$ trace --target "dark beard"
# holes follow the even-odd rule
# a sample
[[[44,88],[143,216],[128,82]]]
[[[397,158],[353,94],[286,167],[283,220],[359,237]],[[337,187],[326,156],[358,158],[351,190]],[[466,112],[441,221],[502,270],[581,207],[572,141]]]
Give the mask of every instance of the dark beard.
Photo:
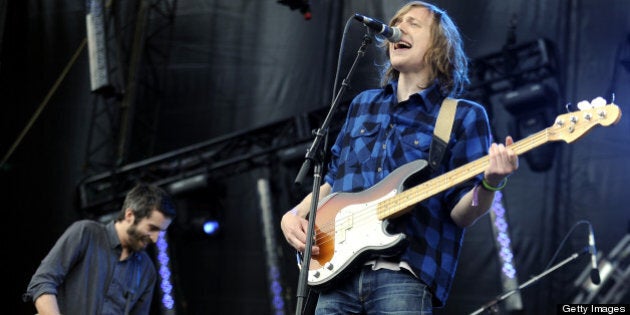
[[[134,224],[127,229],[127,233],[129,237],[129,249],[135,252],[139,251],[144,250],[145,246],[145,244],[149,244],[148,237],[144,236],[138,232],[136,228],[137,224]]]

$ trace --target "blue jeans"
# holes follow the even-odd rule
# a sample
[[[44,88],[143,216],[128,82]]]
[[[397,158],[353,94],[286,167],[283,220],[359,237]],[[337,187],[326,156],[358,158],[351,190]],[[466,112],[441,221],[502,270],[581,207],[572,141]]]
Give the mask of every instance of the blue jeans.
[[[332,290],[320,292],[315,312],[316,315],[325,315],[338,314],[342,315],[353,314],[404,314],[425,315],[432,314],[431,294],[425,284],[406,271],[395,271],[386,269],[372,270],[371,266],[364,266],[353,274],[340,280]]]

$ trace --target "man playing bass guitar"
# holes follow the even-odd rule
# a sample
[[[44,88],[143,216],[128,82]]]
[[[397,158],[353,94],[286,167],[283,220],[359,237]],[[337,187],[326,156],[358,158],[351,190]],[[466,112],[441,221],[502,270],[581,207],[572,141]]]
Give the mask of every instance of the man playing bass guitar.
[[[425,2],[414,1],[404,4],[388,24],[400,30],[401,38],[396,42],[385,42],[383,46],[390,61],[384,72],[381,88],[364,91],[353,99],[343,126],[331,150],[331,160],[319,194],[321,202],[337,193],[348,194],[345,199],[356,200],[356,205],[335,213],[332,220],[336,227],[331,235],[316,235],[312,250],[313,258],[340,255],[351,258],[341,263],[330,264],[309,275],[309,282],[316,285],[326,271],[332,276],[321,285],[315,314],[431,314],[433,307],[444,306],[452,285],[465,229],[489,210],[496,192],[504,187],[508,176],[518,169],[518,156],[508,146],[514,141],[508,136],[504,144],[492,143],[488,117],[483,106],[468,100],[458,100],[446,150],[439,164],[431,168],[426,177],[433,178],[484,156],[489,157],[478,175],[409,207],[401,214],[387,219],[383,229],[375,228],[376,233],[355,233],[369,217],[362,217],[363,210],[389,211],[385,208],[374,208],[376,203],[391,198],[386,194],[382,197],[378,191],[387,190],[392,177],[409,176],[410,169],[403,167],[413,161],[428,160],[437,116],[445,99],[460,96],[468,83],[468,63],[457,28],[445,11]],[[310,194],[281,218],[281,228],[288,243],[298,251],[304,252],[308,226],[307,214],[312,200]],[[396,234],[401,235],[392,247],[370,243],[376,239],[387,239]],[[356,250],[343,254],[343,248],[330,248],[332,240],[337,244],[352,243]],[[317,231],[327,229],[321,224],[316,227]],[[342,264],[344,272],[334,273]]]

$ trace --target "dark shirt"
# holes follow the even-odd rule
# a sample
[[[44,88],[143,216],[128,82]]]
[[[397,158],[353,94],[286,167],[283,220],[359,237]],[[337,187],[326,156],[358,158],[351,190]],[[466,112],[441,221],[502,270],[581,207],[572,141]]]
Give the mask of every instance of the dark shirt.
[[[428,160],[429,149],[440,105],[444,99],[436,85],[411,96],[408,100],[398,103],[396,95],[397,85],[395,81],[384,88],[365,91],[355,97],[349,108],[346,120],[332,148],[332,158],[325,179],[332,187],[332,192],[357,192],[372,187],[400,166],[418,159]],[[466,182],[446,190],[418,204],[411,212],[392,221],[395,231],[406,233],[409,244],[399,258],[408,263],[419,278],[428,285],[434,296],[434,306],[443,306],[448,296],[456,268],[464,232],[450,217],[450,212],[463,195],[482,179],[480,175]],[[459,100],[450,140],[441,165],[429,177],[436,176],[487,155],[491,142],[489,123],[485,109],[479,104],[464,100]]]
[[[32,278],[24,296],[25,301],[33,301],[43,294],[55,294],[62,314],[103,315],[107,314],[116,315],[123,314],[129,298],[129,314],[149,314],[153,292],[157,279],[156,270],[148,254],[144,251],[134,253],[123,261],[119,260],[122,250],[113,222],[106,225],[90,220],[83,220],[74,223],[66,230],[43,260]]]

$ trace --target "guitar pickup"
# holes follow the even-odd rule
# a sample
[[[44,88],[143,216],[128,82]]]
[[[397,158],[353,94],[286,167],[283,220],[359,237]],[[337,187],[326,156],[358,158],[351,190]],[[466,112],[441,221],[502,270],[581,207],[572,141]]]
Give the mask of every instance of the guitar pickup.
[[[352,228],[353,224],[353,217],[352,212],[340,211],[335,220],[335,240],[339,243],[343,243],[346,239],[346,232]]]

